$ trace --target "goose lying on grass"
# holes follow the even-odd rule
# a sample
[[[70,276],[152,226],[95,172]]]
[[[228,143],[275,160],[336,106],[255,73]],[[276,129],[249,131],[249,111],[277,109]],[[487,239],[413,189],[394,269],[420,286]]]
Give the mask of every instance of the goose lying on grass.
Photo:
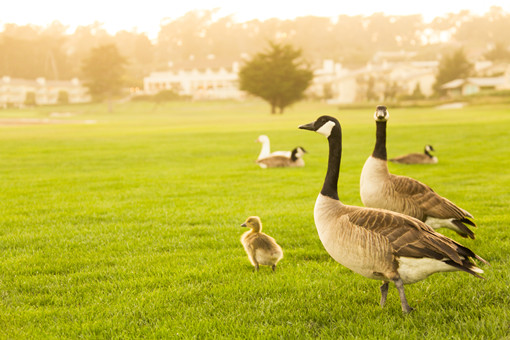
[[[315,121],[298,128],[314,131],[327,137],[329,145],[329,155],[326,176],[321,190],[315,203],[314,214],[315,223],[320,239],[326,250],[336,261],[357,273],[371,279],[382,280],[380,305],[385,306],[389,282],[394,282],[400,296],[402,312],[407,313],[413,310],[408,304],[403,285],[420,281],[437,272],[464,271],[480,278],[483,271],[472,262],[471,257],[486,263],[483,259],[464,246],[436,232],[426,224],[414,218],[398,213],[380,209],[375,209],[344,205],[339,199],[337,188],[342,150],[341,124],[334,117],[322,116]]]
[[[394,163],[403,164],[438,164],[438,158],[434,156],[430,153],[436,150],[430,145],[426,145],[424,149],[424,153],[412,153],[396,157],[389,160]]]
[[[367,160],[363,167],[360,180],[360,194],[363,204],[368,207],[386,209],[405,214],[423,221],[434,229],[445,228],[453,230],[463,237],[476,238],[468,226],[476,227],[471,214],[435,192],[428,186],[414,179],[389,173],[387,162],[386,145],[386,126],[389,115],[386,106],[378,106],[374,115],[376,123],[376,141],[373,153]]]
[[[301,147],[297,147],[292,150],[290,157],[279,155],[271,155],[267,157],[256,160],[257,164],[262,168],[292,167],[304,167],[305,163],[302,157],[305,153],[307,153],[305,149]]]

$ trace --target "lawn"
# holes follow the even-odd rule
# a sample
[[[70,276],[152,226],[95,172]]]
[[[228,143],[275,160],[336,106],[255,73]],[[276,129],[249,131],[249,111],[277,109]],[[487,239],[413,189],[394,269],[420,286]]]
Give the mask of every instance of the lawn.
[[[397,290],[391,285],[386,308],[379,308],[379,282],[361,277],[332,260],[321,245],[313,221],[313,207],[326,172],[327,144],[323,136],[296,129],[323,114],[333,115],[342,122],[344,146],[339,186],[339,198],[346,204],[360,205],[358,176],[375,143],[374,109],[342,109],[324,104],[300,103],[281,115],[269,115],[269,106],[257,101],[239,102],[169,103],[156,107],[147,103],[117,104],[113,113],[106,112],[106,105],[49,107],[21,110],[0,110],[0,120],[24,118],[61,120],[70,124],[32,124],[0,126],[0,337],[9,339],[144,338],[260,338],[306,339],[316,337],[325,339],[354,338],[498,339],[510,336],[510,170],[510,108],[502,106],[476,106],[452,110],[391,108],[388,126],[388,156],[423,150],[424,144],[433,144],[440,163],[436,165],[407,166],[390,164],[390,172],[419,179],[476,216],[476,240],[464,240],[448,230],[442,232],[472,249],[492,264],[483,266],[485,281],[461,272],[436,274],[424,281],[406,287],[408,301],[416,310],[408,316],[402,315]],[[275,238],[284,250],[284,257],[274,274],[267,266],[255,274],[238,239],[245,230],[239,226],[249,215],[260,215],[266,232]],[[255,140],[260,133],[270,136],[272,150],[289,150],[299,145],[307,150],[305,169],[260,169],[254,162],[261,148]]]

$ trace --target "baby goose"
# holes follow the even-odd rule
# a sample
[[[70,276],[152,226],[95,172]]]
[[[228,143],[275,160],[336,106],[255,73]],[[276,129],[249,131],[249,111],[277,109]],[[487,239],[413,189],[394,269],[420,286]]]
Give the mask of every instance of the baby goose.
[[[241,237],[241,243],[242,243],[250,261],[254,266],[256,271],[258,271],[260,265],[266,265],[271,266],[274,272],[277,264],[283,257],[283,253],[282,248],[278,245],[274,239],[266,234],[261,232],[262,228],[262,224],[260,218],[257,216],[251,216],[240,226],[251,228],[251,230],[244,233]]]

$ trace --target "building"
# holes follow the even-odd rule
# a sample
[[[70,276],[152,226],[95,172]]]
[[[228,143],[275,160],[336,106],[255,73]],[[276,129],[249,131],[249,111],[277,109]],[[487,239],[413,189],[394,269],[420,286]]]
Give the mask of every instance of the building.
[[[5,76],[0,79],[0,107],[21,107],[30,100],[34,104],[41,105],[54,104],[58,103],[60,93],[65,92],[69,103],[79,103],[90,102],[91,98],[88,94],[88,89],[83,86],[78,79],[75,78],[69,81],[51,80],[47,80],[44,78],[38,78],[34,80],[15,78]]]
[[[215,69],[211,68],[201,69],[196,68],[173,71],[153,72],[148,76],[144,78],[144,93],[152,95],[164,90],[171,90],[182,96],[188,96],[195,100],[214,99],[244,99],[245,93],[239,90],[238,77],[239,67],[239,63],[234,63],[231,68],[220,67]]]
[[[453,97],[466,96],[486,91],[510,90],[510,68],[505,75],[496,77],[471,77],[464,79],[458,79],[448,82],[441,86],[442,89],[446,90],[448,96]]]
[[[386,61],[369,63],[363,67],[354,70],[343,68],[340,64],[326,59],[320,68],[314,70],[314,80],[307,93],[312,96],[326,99],[329,103],[340,104],[354,103],[367,100],[367,92],[371,92],[377,100],[385,100],[390,91],[397,91],[396,95],[411,95],[418,85],[422,93],[425,97],[432,95],[438,65],[438,61],[424,61],[420,62],[410,61],[400,61],[392,62]]]

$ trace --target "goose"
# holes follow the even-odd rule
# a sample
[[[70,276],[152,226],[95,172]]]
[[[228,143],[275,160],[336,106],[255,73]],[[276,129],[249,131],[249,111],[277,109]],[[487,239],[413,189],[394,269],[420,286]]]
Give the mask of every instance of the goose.
[[[267,157],[256,160],[257,164],[262,168],[290,167],[304,167],[305,163],[302,157],[307,151],[302,147],[298,146],[292,150],[291,154],[289,157],[281,155],[271,155]]]
[[[430,145],[426,145],[424,149],[424,153],[412,153],[405,155],[399,156],[388,160],[394,163],[403,164],[438,164],[438,158],[434,156],[430,153],[436,150]]]
[[[376,123],[376,141],[373,153],[366,161],[361,172],[360,185],[360,194],[363,204],[367,207],[387,209],[414,217],[424,222],[434,229],[445,228],[453,230],[463,237],[475,238],[473,231],[468,226],[476,227],[475,223],[470,220],[474,217],[468,212],[435,192],[428,186],[410,177],[393,175],[388,171],[386,148],[386,126],[389,115],[387,108],[381,105],[376,108],[374,116]]]
[[[268,136],[266,135],[260,135],[256,140],[255,142],[258,142],[262,144],[262,147],[259,155],[257,159],[257,160],[268,157],[271,155],[277,155],[282,156],[291,157],[291,151],[276,151],[272,153],[270,151],[270,141]]]
[[[314,218],[319,237],[326,251],[340,264],[365,277],[382,281],[380,303],[383,308],[387,297],[389,282],[394,282],[400,296],[402,312],[409,313],[414,309],[407,302],[404,285],[418,282],[437,272],[464,271],[480,278],[483,271],[472,262],[471,257],[486,263],[486,261],[469,249],[443,235],[436,232],[426,224],[415,218],[387,210],[345,205],[339,199],[337,187],[341,162],[342,144],[341,127],[339,121],[330,116],[321,116],[315,121],[298,127],[325,135],[329,143],[329,155],[326,176],[314,208]]]
[[[271,266],[273,271],[275,271],[277,263],[283,258],[283,252],[281,248],[272,237],[262,232],[262,222],[258,216],[249,216],[241,226],[250,228],[251,230],[244,233],[241,237],[241,243],[242,243],[250,261],[255,268],[255,272],[259,270],[259,265],[266,265]]]

